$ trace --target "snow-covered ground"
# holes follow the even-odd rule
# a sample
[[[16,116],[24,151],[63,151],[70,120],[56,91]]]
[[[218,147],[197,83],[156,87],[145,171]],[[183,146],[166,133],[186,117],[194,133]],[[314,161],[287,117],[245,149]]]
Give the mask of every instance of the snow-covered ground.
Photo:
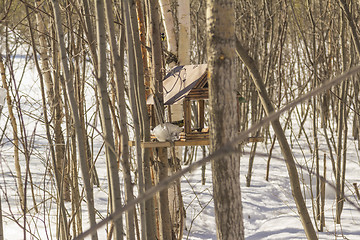
[[[284,161],[271,159],[270,175],[269,181],[265,181],[267,157],[255,157],[251,187],[246,187],[246,177],[247,172],[249,155],[244,155],[241,159],[241,173],[243,210],[246,239],[256,240],[261,239],[306,239],[291,192],[289,179]],[[187,209],[187,230],[184,239],[216,239],[215,225],[214,220],[214,210],[212,202],[212,191],[210,165],[207,165],[207,174],[206,185],[201,185],[201,168],[186,176],[182,181],[185,206]],[[342,223],[339,225],[334,224],[335,212],[335,193],[333,189],[327,185],[326,190],[326,199],[325,208],[326,226],[323,232],[318,234],[319,239],[360,239],[360,232],[357,227],[360,223],[360,212],[348,203],[344,203],[344,209],[342,215]],[[356,155],[356,151],[352,148],[354,152],[350,151],[351,147],[350,145],[348,151],[347,184],[347,196],[352,200],[359,204],[358,199],[354,196],[352,183],[359,182],[360,178],[359,171],[359,161]],[[309,214],[313,216],[311,204],[309,185],[305,185],[305,189]],[[307,173],[303,173],[303,182],[309,184],[309,177]],[[261,143],[257,151],[265,153],[267,151]],[[273,154],[281,159],[281,154],[277,147]],[[328,159],[327,166],[329,170],[327,173],[330,177],[330,162]],[[294,153],[298,152],[299,148],[293,147]],[[250,146],[245,149],[250,151]],[[313,185],[313,191],[315,191],[315,185]],[[332,177],[327,180],[332,181]]]
[[[286,166],[281,159],[280,146],[276,145],[272,155],[278,159],[271,159],[269,182],[265,180],[267,157],[263,155],[255,156],[251,187],[245,186],[249,155],[251,144],[245,146],[245,153],[241,159],[241,174],[244,221],[246,239],[252,240],[263,239],[306,239],[292,196]],[[23,59],[15,59],[17,84],[22,78],[19,95],[27,134],[29,139],[33,139],[32,152],[29,165],[34,186],[34,193],[39,212],[35,213],[32,201],[30,183],[27,183],[27,201],[30,211],[26,218],[28,233],[28,239],[56,239],[56,218],[53,217],[58,209],[53,195],[55,191],[50,169],[49,154],[44,132],[44,127],[39,116],[42,116],[39,84],[36,78],[36,72],[31,64],[22,72]],[[186,225],[183,239],[216,239],[216,228],[214,218],[210,163],[206,168],[206,185],[201,185],[201,168],[193,171],[182,178],[182,190],[186,214]],[[13,156],[12,133],[10,123],[5,123],[8,115],[6,106],[0,119],[0,135],[4,132],[4,137],[1,142],[0,177],[0,191],[4,232],[4,239],[14,240],[23,239],[23,218],[19,203],[19,196],[15,179],[15,170]],[[341,224],[334,224],[335,208],[335,196],[334,191],[329,185],[326,189],[326,203],[325,208],[326,226],[323,233],[319,233],[319,239],[360,239],[360,212],[345,201]],[[354,194],[352,183],[360,183],[360,160],[356,142],[349,137],[347,150],[346,195],[359,206],[359,201]],[[108,208],[108,190],[104,155],[100,154],[96,164],[101,187],[94,189],[95,199],[95,206],[98,211],[98,220],[106,215]],[[312,157],[305,137],[295,139],[293,134],[293,152],[296,159],[299,164],[311,166]],[[313,216],[312,203],[309,190],[310,179],[314,181],[305,170],[298,169],[304,184],[304,190],[310,215]],[[329,152],[322,135],[323,130],[319,129],[321,166],[323,165],[323,154]],[[263,154],[268,154],[270,144],[259,143],[257,151]],[[330,159],[327,158],[327,179],[332,183],[334,179],[332,173]],[[84,230],[88,226],[86,208],[86,204],[82,203]],[[24,178],[26,166],[24,156],[20,154],[22,171]],[[100,239],[105,239],[106,233],[105,229],[100,229],[99,234]],[[98,150],[101,145],[100,137],[95,145]],[[308,133],[311,140],[311,126],[307,125]],[[294,132],[298,132],[295,119],[293,126]],[[287,129],[286,133],[290,139],[291,130]],[[66,206],[70,212],[71,206],[69,202]],[[198,159],[203,154],[199,150]]]

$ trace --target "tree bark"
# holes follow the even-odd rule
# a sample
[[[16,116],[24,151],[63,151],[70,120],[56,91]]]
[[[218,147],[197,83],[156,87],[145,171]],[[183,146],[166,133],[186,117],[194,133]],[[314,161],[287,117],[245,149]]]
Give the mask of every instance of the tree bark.
[[[190,1],[188,0],[178,0],[178,13],[179,29],[178,54],[178,58],[179,62],[181,65],[185,65],[190,64],[190,36],[191,30],[190,25],[191,27],[190,16]]]
[[[220,148],[224,144],[236,137],[238,129],[237,106],[235,90],[237,86],[236,80],[235,37],[235,8],[234,1],[226,0],[217,1],[213,0],[207,0],[207,22],[208,42],[207,42],[209,90],[210,120],[210,137],[211,151],[213,152]],[[244,232],[240,182],[240,157],[238,152],[225,157],[218,161],[212,161],[213,190],[216,222],[218,239],[244,239]]]

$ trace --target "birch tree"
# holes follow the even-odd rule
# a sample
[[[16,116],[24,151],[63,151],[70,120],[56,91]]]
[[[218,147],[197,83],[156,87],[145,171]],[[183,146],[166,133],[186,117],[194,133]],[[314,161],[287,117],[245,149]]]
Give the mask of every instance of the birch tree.
[[[175,20],[173,16],[172,11],[171,0],[159,0],[159,3],[162,15],[163,23],[166,36],[167,48],[168,51],[172,54],[176,56],[177,56],[177,44],[175,30]]]
[[[63,162],[66,161],[64,153],[65,153],[65,146],[63,132],[61,124],[63,116],[62,109],[62,100],[60,96],[59,79],[54,82],[51,75],[51,71],[48,52],[47,42],[45,36],[49,34],[46,30],[46,24],[42,15],[37,11],[36,16],[37,28],[39,36],[39,49],[41,64],[41,72],[38,74],[42,74],[46,88],[47,97],[50,104],[52,116],[54,119],[54,124],[55,155],[58,168],[57,170],[59,173],[68,171],[63,171],[63,165],[67,168],[68,164]],[[70,195],[69,176],[66,174],[63,175],[64,180],[63,187],[63,196],[66,201],[70,201]],[[36,1],[37,6],[40,7],[41,5],[40,1]]]
[[[190,26],[191,26],[190,17],[190,1],[188,0],[178,0],[178,11],[179,31],[178,36],[179,34],[178,49],[178,60],[181,66],[182,65],[186,65],[190,64],[190,35],[191,31]]]

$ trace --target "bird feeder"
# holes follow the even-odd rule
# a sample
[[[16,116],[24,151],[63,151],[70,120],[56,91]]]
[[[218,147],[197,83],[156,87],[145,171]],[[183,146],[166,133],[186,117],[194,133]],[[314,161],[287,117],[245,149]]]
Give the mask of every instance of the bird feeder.
[[[192,140],[195,144],[195,140],[203,140],[208,141],[209,137],[209,133],[208,128],[205,128],[205,102],[209,97],[207,77],[207,67],[206,63],[201,65],[189,65],[174,67],[165,77],[163,83],[163,87],[164,105],[168,107],[169,112],[169,116],[171,116],[171,107],[177,104],[183,104],[183,117],[184,131],[181,135],[180,141],[187,141]],[[154,126],[155,119],[154,108],[154,100],[152,95],[147,99],[147,104],[150,105],[150,114],[152,126]],[[193,114],[192,113],[192,105],[196,107],[197,111],[197,119],[192,119]],[[192,127],[192,121],[197,124]]]
[[[207,75],[207,64],[202,64],[200,65],[192,65],[178,66],[172,69],[165,77],[163,81],[163,94],[164,104],[168,109],[170,113],[167,115],[171,116],[171,107],[177,104],[183,104],[183,118],[184,130],[180,135],[180,141],[175,141],[173,145],[178,146],[209,145],[209,129],[205,121],[205,103],[209,98],[209,89]],[[154,98],[151,94],[147,100],[147,103],[150,107],[150,116],[151,128],[155,127],[155,115]],[[170,146],[170,142],[153,142],[149,143],[142,143],[144,147],[166,147]],[[263,141],[263,137],[250,137],[247,142],[258,142]],[[193,114],[194,109],[198,114]],[[238,103],[238,111],[239,109],[239,101]],[[196,119],[192,118],[196,115]]]

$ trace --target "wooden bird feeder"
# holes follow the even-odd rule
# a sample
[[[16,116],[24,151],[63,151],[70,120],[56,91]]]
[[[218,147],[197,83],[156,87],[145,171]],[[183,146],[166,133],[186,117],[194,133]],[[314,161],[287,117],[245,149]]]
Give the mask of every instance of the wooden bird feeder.
[[[181,141],[200,140],[209,140],[209,133],[208,128],[205,128],[205,102],[209,97],[207,78],[207,67],[206,63],[201,65],[188,65],[176,67],[167,74],[164,79],[163,84],[164,105],[168,107],[169,112],[169,116],[171,116],[171,106],[178,104],[183,104],[183,117],[184,131],[181,135]],[[150,111],[151,122],[153,128],[155,123],[154,104],[154,100],[152,95],[147,99],[147,104],[151,106]],[[197,108],[197,118],[194,122],[198,125],[192,128],[192,115],[191,106],[193,102]]]
[[[170,113],[171,111],[171,106],[178,104],[183,104],[183,114],[184,132],[180,134],[180,141],[175,141],[174,146],[205,145],[209,145],[209,130],[205,122],[205,103],[209,98],[209,91],[207,77],[207,64],[202,64],[200,65],[192,65],[178,66],[171,70],[165,77],[163,83],[163,87],[164,105],[168,107]],[[150,107],[151,128],[155,127],[155,119],[154,100],[153,95],[150,95],[146,102]],[[142,147],[151,147],[170,146],[170,143],[166,142],[150,142],[148,143],[142,143]],[[192,106],[196,106],[197,112],[197,119],[192,119],[192,116],[196,114],[192,114]],[[262,141],[263,138],[249,138],[248,142]],[[192,120],[196,124],[192,127]]]

